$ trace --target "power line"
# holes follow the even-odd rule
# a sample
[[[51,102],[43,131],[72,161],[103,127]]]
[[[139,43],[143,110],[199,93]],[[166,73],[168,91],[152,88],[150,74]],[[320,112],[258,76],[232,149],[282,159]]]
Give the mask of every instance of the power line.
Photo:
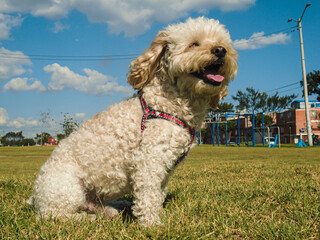
[[[28,60],[30,59],[36,61],[58,61],[56,60],[63,61],[103,61],[124,60],[131,60],[135,58],[141,54],[125,54],[103,55],[58,55],[38,54],[34,54],[12,53],[0,53],[0,58],[7,59],[23,59]],[[252,42],[257,41],[271,35],[282,32],[286,33],[287,32],[292,32],[292,29],[298,27],[296,26],[292,26],[294,27],[287,28],[269,33],[265,34],[262,36],[253,37],[246,40],[242,43],[236,43],[235,46],[248,43],[248,42]]]
[[[266,91],[264,92],[270,92],[285,88],[291,86],[295,85],[300,83],[300,81],[290,84],[277,88]]]
[[[12,53],[0,53],[0,58],[7,59],[23,59],[27,60],[27,59],[43,61],[58,61],[56,60],[63,61],[105,61],[122,60],[126,60],[133,59],[139,55],[137,54],[122,54],[99,56],[89,55],[85,56],[69,55],[71,56],[63,55],[44,55],[36,54],[24,55]]]
[[[73,57],[86,58],[97,58],[114,57],[120,57],[135,56],[139,54],[124,54],[106,55],[53,55],[35,54],[28,54],[28,56],[35,57],[55,57],[60,58],[58,57],[67,58]],[[20,53],[0,53],[2,55],[6,55],[19,56],[22,54]]]
[[[297,87],[294,88],[290,89],[289,89],[282,91],[281,91],[277,93],[282,93],[295,90],[298,89],[302,88],[301,87],[301,86]]]
[[[90,58],[86,59],[78,58],[31,58],[32,59],[30,60],[39,61],[89,61],[108,61],[123,60],[127,60],[134,59],[134,57],[128,57],[116,58],[112,58],[108,57],[110,58]],[[24,57],[26,58],[20,57],[2,57],[2,58],[9,59],[30,59],[30,58]],[[1,58],[1,55],[0,57]]]
[[[276,91],[280,89],[283,89],[288,87],[293,86],[300,83],[300,81],[296,82],[289,84],[276,88],[269,90],[265,91],[263,91],[267,93],[268,92]],[[301,86],[293,88],[278,92],[278,93],[282,93],[291,91],[301,88]],[[228,101],[235,101],[235,100],[231,98],[228,98],[224,100]]]

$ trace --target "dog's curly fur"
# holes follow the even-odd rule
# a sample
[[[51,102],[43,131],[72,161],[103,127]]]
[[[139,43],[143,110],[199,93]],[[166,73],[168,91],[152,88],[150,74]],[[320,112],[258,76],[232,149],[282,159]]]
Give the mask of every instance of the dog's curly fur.
[[[113,201],[126,194],[133,194],[133,212],[141,225],[146,226],[160,222],[159,216],[167,192],[166,187],[168,180],[174,169],[176,160],[189,150],[190,135],[187,129],[179,126],[172,122],[159,119],[147,120],[146,127],[142,134],[140,127],[143,111],[140,105],[139,98],[135,97],[114,105],[85,122],[79,129],[71,134],[68,138],[61,141],[45,164],[41,168],[39,175],[35,183],[33,195],[28,202],[34,205],[36,210],[40,216],[69,217],[77,216],[81,210],[96,213],[103,213],[111,217],[117,215],[117,211],[110,206],[105,206],[104,201]],[[178,117],[186,122],[192,129],[199,129],[208,109],[217,107],[218,101],[228,94],[227,85],[237,74],[237,53],[233,48],[229,33],[219,21],[201,17],[196,19],[189,19],[184,23],[169,26],[164,30],[159,32],[148,49],[131,63],[128,75],[128,82],[142,93],[147,104],[154,109],[165,112]],[[215,84],[205,81],[202,77],[208,66],[213,66],[224,79],[221,83]],[[225,49],[222,56],[218,56],[216,48]]]

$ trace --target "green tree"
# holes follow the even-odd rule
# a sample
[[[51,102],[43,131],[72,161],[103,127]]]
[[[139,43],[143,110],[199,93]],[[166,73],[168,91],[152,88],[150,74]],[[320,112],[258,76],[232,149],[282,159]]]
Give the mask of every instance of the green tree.
[[[78,129],[79,125],[77,122],[70,114],[66,113],[64,115],[63,121],[59,124],[62,126],[64,134],[64,137],[68,137],[72,132]]]
[[[249,113],[254,113],[265,108],[266,104],[267,94],[264,92],[258,92],[260,91],[253,89],[255,88],[246,88],[246,92],[244,92],[240,90],[237,91],[236,95],[231,95],[234,100],[238,101],[237,109],[241,110],[245,110]]]
[[[292,102],[297,96],[296,94],[291,94],[293,95],[288,95],[280,97],[279,102],[279,109],[278,111],[284,110],[288,108]]]
[[[246,88],[247,92],[243,92],[239,90],[236,95],[231,97],[239,103],[236,107],[240,110],[245,110],[249,113],[254,113],[260,111],[270,113],[275,113],[288,108],[291,103],[297,96],[296,94],[281,96],[281,98],[277,92],[269,97],[267,93],[258,91],[253,88]]]
[[[287,95],[279,97],[278,93],[277,91],[274,95],[270,96],[268,96],[266,101],[266,105],[262,110],[265,112],[270,113],[274,113],[272,114],[279,112],[288,108],[292,102],[297,96],[296,94]]]
[[[224,102],[220,102],[218,105],[218,109],[217,109],[213,112],[230,112],[234,111],[234,105],[232,103]]]
[[[263,109],[263,112],[270,113],[274,113],[278,111],[278,104],[280,100],[280,98],[278,94],[278,93],[277,91],[274,95],[270,96],[269,95],[266,101],[266,105]]]
[[[237,127],[237,123],[236,121],[238,120],[228,120],[227,123],[227,130],[228,132],[226,133],[226,123],[221,123],[219,124],[219,128],[220,132],[224,132],[222,133],[228,134],[228,144],[231,140],[231,134],[233,130]],[[226,140],[225,138],[224,141]]]
[[[26,138],[21,141],[21,145],[19,144],[21,146],[32,146],[36,144],[37,143],[33,140],[35,139],[28,138]]]
[[[1,139],[1,143],[5,146],[13,146],[17,145],[18,146],[22,146],[35,145],[35,141],[34,140],[29,138],[25,138],[22,133],[22,131],[17,131],[19,132],[9,132],[4,135]]]
[[[51,134],[50,134],[46,132],[41,132],[43,133],[37,134],[36,135],[35,139],[36,143],[41,145],[41,143],[44,144],[42,143],[46,143],[48,142],[48,138],[51,138],[52,137]],[[42,136],[42,141],[41,139]]]
[[[318,70],[319,71],[314,70],[314,71],[307,74],[307,81],[308,93],[309,95],[316,94],[317,96],[317,100],[320,101],[320,71]],[[303,81],[300,81],[301,86],[303,86]],[[304,96],[304,93],[302,93],[302,96]]]
[[[65,134],[61,133],[59,133],[58,135],[57,133],[57,138],[59,141],[65,138]]]
[[[40,117],[41,127],[40,144],[42,146],[44,142],[43,139],[43,130],[46,126],[48,123],[49,125],[49,123],[54,121],[54,119],[50,117],[50,111],[46,112],[42,112],[40,113],[41,119]]]
[[[22,133],[22,131],[17,131],[19,132],[11,132],[5,133],[7,134],[2,137],[4,138],[8,141],[18,141],[24,139],[24,137]]]
[[[265,128],[267,126],[271,126],[274,122],[273,123],[273,118],[271,116],[265,115],[264,116],[264,124]],[[256,115],[255,116],[255,127],[262,127],[262,115],[260,114]],[[250,117],[250,120],[252,124],[252,117]]]

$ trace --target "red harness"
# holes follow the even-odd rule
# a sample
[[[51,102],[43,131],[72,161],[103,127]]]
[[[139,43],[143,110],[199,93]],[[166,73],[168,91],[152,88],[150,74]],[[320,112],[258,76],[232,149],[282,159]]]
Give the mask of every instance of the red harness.
[[[141,131],[143,132],[146,126],[146,121],[150,119],[154,119],[157,118],[167,120],[173,122],[178,125],[184,128],[187,128],[190,135],[190,141],[188,149],[175,163],[175,167],[176,166],[185,158],[189,151],[191,147],[195,134],[195,130],[191,128],[181,119],[177,117],[161,111],[158,111],[154,110],[147,105],[141,93],[140,95],[140,101],[144,114],[141,121]]]

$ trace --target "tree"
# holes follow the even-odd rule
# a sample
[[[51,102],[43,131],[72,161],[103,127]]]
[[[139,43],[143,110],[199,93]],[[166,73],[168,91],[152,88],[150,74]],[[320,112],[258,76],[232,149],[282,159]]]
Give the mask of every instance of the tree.
[[[213,112],[231,112],[235,110],[233,110],[234,106],[232,103],[224,102],[222,102],[218,104],[218,109]]]
[[[236,96],[232,95],[232,98],[240,103],[236,106],[239,110],[247,110],[247,112],[253,113],[263,109],[264,108],[266,104],[267,94],[264,92],[258,92],[260,91],[253,89],[255,88],[246,88],[247,92],[243,92],[240,90],[237,91]]]
[[[274,95],[270,96],[267,97],[266,104],[264,108],[262,109],[264,112],[271,113],[275,113],[288,108],[291,103],[297,96],[296,94],[288,95],[280,97],[278,94],[278,92],[277,91]]]
[[[274,123],[272,117],[267,115],[264,115],[264,125],[265,127],[270,126]],[[262,115],[260,114],[256,115],[255,116],[255,127],[262,127]],[[252,124],[252,118],[251,116],[249,120],[251,121]]]
[[[41,116],[40,120],[41,124],[41,128],[40,145],[42,146],[44,141],[43,140],[43,130],[46,124],[50,123],[50,122],[54,121],[54,119],[50,117],[50,111],[46,112],[41,112],[40,114]]]
[[[21,141],[21,146],[32,146],[36,144],[34,140],[30,138],[26,138]]]
[[[17,131],[19,132],[11,132],[5,133],[7,134],[2,137],[5,138],[7,142],[8,141],[18,141],[24,139],[24,137],[22,133],[22,131]]]
[[[275,92],[277,93],[272,96],[269,96],[266,101],[266,105],[263,109],[263,112],[272,113],[273,113],[277,112],[278,108],[278,104],[280,100],[279,100],[280,98],[278,94],[278,92]]]
[[[280,97],[279,102],[278,111],[280,111],[288,108],[292,102],[297,96],[296,94],[291,94],[293,95],[289,95]]]
[[[18,145],[18,142],[22,140],[23,138],[24,140],[24,136],[23,136],[21,131],[19,132],[9,132],[4,135],[1,139],[1,143],[5,146],[11,146]]]
[[[36,135],[35,139],[38,145],[39,143],[40,145],[44,143],[47,143],[48,142],[48,138],[51,138],[52,137],[49,133],[45,132],[41,132],[43,133],[37,134]],[[41,139],[42,137],[42,141]]]
[[[320,101],[320,71],[318,70],[319,71],[314,70],[313,72],[308,73],[306,77],[307,77],[307,81],[308,93],[309,95],[316,94],[318,95],[317,98],[318,101]],[[300,81],[301,86],[303,86],[303,81]],[[304,96],[304,93],[301,95]]]
[[[58,140],[59,141],[65,138],[65,134],[61,133],[58,133],[60,134],[56,134],[58,135],[56,136]]]
[[[76,121],[70,114],[66,113],[65,112],[63,121],[59,124],[62,126],[64,134],[64,137],[68,137],[71,133],[77,129],[78,129],[79,125]],[[62,137],[61,134],[60,137]]]
[[[226,131],[226,123],[224,122],[225,123],[220,123],[219,126],[219,131],[225,133],[226,136],[228,134],[228,144],[231,140],[231,134],[232,132],[237,126],[236,120],[228,120],[227,123],[227,128],[228,132],[227,134]],[[226,140],[225,138],[224,141]]]
[[[6,146],[13,146],[17,145],[18,146],[22,146],[35,145],[35,143],[33,139],[25,138],[22,133],[22,131],[18,131],[20,132],[9,132],[4,135],[1,139],[1,143]]]
[[[264,92],[260,92],[252,88],[246,88],[247,92],[243,92],[239,90],[235,96],[232,96],[232,98],[240,103],[236,106],[240,110],[245,110],[250,113],[254,113],[259,110],[263,112],[271,113],[275,113],[288,108],[291,103],[297,96],[296,94],[282,96],[280,97],[277,91],[274,95],[268,96],[268,94]]]

